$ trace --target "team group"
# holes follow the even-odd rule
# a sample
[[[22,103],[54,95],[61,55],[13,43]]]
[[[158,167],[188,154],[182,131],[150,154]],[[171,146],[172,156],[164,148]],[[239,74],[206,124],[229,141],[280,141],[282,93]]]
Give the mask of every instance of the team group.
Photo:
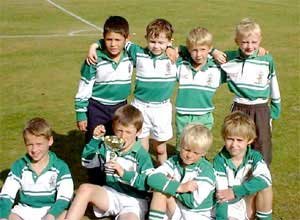
[[[86,144],[82,153],[82,165],[88,169],[88,183],[82,184],[73,197],[73,181],[67,164],[58,158],[48,149],[54,142],[49,124],[43,118],[35,118],[26,123],[23,133],[27,154],[14,163],[1,191],[0,198],[0,219],[46,220],[55,219],[81,220],[90,202],[96,217],[113,216],[120,220],[135,219],[248,219],[272,219],[272,182],[269,167],[272,156],[271,136],[272,120],[278,118],[281,110],[279,89],[272,56],[260,48],[261,36],[260,26],[251,19],[243,19],[236,27],[235,41],[239,48],[235,51],[222,52],[212,48],[212,35],[206,28],[198,27],[191,30],[186,39],[186,45],[175,49],[172,45],[173,27],[166,19],[156,19],[147,25],[145,38],[147,42],[146,49],[129,41],[129,25],[125,18],[118,16],[111,16],[106,20],[103,30],[103,39],[91,45],[88,57],[81,70],[81,78],[75,100],[75,108],[78,128],[85,133]],[[221,133],[224,141],[224,146],[211,163],[204,157],[212,144],[212,135],[210,130],[213,126],[213,97],[217,89],[223,83],[227,83],[229,90],[235,94],[231,112],[224,120]],[[172,106],[170,99],[177,84],[178,88],[175,105],[176,143],[176,154],[168,158],[167,153],[166,142],[172,138]],[[120,151],[114,154],[105,144],[106,135],[114,135],[124,143]],[[136,69],[136,75],[133,101],[128,106],[127,99],[131,92],[133,67]],[[156,167],[148,151],[150,145],[156,153]],[[14,205],[17,192],[19,196],[18,203]]]

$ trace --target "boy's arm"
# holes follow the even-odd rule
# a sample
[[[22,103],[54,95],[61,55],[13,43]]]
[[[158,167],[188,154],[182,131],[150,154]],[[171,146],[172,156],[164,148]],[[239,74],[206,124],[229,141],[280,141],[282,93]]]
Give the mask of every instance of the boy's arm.
[[[88,53],[86,60],[87,64],[90,65],[96,65],[97,63],[97,55],[96,50],[99,46],[99,44],[98,43],[94,43],[90,45]]]
[[[253,157],[254,165],[254,169],[251,178],[243,183],[243,184],[237,186],[233,186],[233,191],[236,197],[239,198],[249,195],[251,195],[264,189],[272,185],[271,175],[269,169],[263,159],[259,152],[255,152],[255,156]]]
[[[75,97],[75,104],[76,118],[77,122],[84,121],[88,120],[87,119],[87,115],[86,115],[88,103],[89,98],[92,96],[92,90],[95,80],[95,78],[96,70],[94,66],[90,66],[85,63],[82,65],[81,72],[81,78],[79,84],[78,91]]]
[[[100,165],[99,162],[98,158],[95,157],[97,156],[99,149],[99,144],[103,141],[100,139],[96,139],[93,137],[88,144],[86,144],[82,152],[81,159],[82,166],[89,168],[91,168],[96,167]]]
[[[175,197],[188,207],[191,208],[195,208],[199,206],[201,204],[209,197],[213,197],[213,195],[215,191],[215,177],[212,167],[211,170],[207,169],[202,171],[200,175],[196,177],[193,181],[196,181],[198,188],[194,191],[183,193],[177,193]]]
[[[174,172],[172,160],[167,160],[160,166],[153,171],[149,176],[147,180],[147,184],[153,189],[156,191],[162,192],[162,193],[170,195],[175,196],[178,188],[180,186],[180,182],[173,179]]]
[[[73,182],[70,171],[67,165],[65,163],[64,165],[60,167],[60,174],[56,184],[57,184],[57,195],[55,203],[52,205],[48,212],[48,214],[50,214],[56,217],[58,217],[63,211],[67,209],[70,203],[73,196],[74,187]]]
[[[271,71],[270,78],[271,76],[270,83],[270,88],[271,92],[270,97],[271,95],[271,101],[270,105],[271,109],[270,110],[272,119],[278,119],[280,115],[281,111],[281,103],[280,92],[277,78],[274,64],[275,63],[271,62],[270,67],[270,73]]]
[[[19,177],[19,176],[15,170],[20,170],[16,168],[19,167],[15,164],[14,164],[5,181],[0,194],[0,218],[8,218],[9,215],[12,207],[14,203],[15,198],[18,191],[21,187],[21,180]]]

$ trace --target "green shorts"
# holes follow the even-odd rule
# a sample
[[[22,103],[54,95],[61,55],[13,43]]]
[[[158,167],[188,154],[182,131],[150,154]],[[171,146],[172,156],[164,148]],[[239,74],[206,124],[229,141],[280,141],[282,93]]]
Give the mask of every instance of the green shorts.
[[[211,112],[201,115],[191,115],[189,114],[187,115],[176,113],[175,117],[176,129],[176,149],[178,152],[180,148],[179,143],[180,145],[180,140],[181,134],[184,128],[187,124],[193,123],[197,123],[201,124],[210,129],[212,129],[214,121],[213,114]]]

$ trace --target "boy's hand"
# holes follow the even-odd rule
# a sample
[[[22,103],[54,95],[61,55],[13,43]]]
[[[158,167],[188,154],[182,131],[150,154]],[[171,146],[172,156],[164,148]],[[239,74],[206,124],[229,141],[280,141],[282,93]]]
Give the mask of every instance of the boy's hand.
[[[269,51],[268,51],[264,48],[263,47],[259,47],[258,52],[258,56],[263,56],[269,53]]]
[[[217,190],[216,196],[218,201],[218,202],[222,203],[223,202],[227,202],[234,199],[235,197],[233,190],[230,188],[222,190]]]
[[[165,52],[167,56],[171,61],[173,63],[175,63],[179,56],[178,49],[179,48],[175,48],[167,47]]]
[[[41,220],[55,220],[55,217],[53,215],[49,214],[47,214],[47,215],[41,218]]]
[[[87,120],[83,120],[85,121],[79,121],[77,122],[77,126],[80,131],[85,132],[87,131]]]
[[[96,127],[95,128],[93,132],[93,136],[96,138],[98,138],[104,136],[105,132],[106,134],[106,130],[104,126],[105,125],[99,125]]]
[[[216,49],[214,49],[212,53],[212,55],[215,61],[216,61],[220,64],[223,64],[227,62],[227,55],[223,52]]]
[[[192,192],[198,189],[198,186],[196,181],[192,180],[185,183],[181,184],[180,185],[177,190],[178,193]]]
[[[98,44],[94,43],[90,46],[86,60],[87,64],[90,65],[92,64],[95,65],[97,64],[97,56],[96,49],[98,48]]]
[[[113,170],[121,177],[123,177],[124,173],[124,170],[116,160],[111,160],[105,164],[105,168],[110,171]]]

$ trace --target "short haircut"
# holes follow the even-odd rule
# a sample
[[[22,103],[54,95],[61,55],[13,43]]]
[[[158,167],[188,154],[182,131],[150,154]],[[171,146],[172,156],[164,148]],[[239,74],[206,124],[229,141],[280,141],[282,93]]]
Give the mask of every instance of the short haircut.
[[[253,20],[249,18],[243,18],[236,27],[236,38],[249,36],[249,35],[254,33],[261,34],[261,30],[260,25]]]
[[[141,112],[135,107],[131,105],[127,104],[123,106],[122,106],[115,111],[112,121],[113,123],[113,128],[115,125],[115,123],[119,123],[123,125],[124,126],[134,125],[138,132],[142,128],[143,122],[143,117]]]
[[[188,48],[193,46],[202,45],[206,45],[210,47],[212,46],[213,37],[211,33],[205,28],[199,27],[192,29],[189,33],[186,39],[186,45]]]
[[[172,37],[174,30],[170,22],[164,19],[160,18],[158,18],[149,23],[146,28],[146,36],[144,36],[148,39],[150,37],[159,37],[160,33],[165,33],[168,40],[172,40]]]
[[[23,130],[23,137],[26,142],[26,135],[29,134],[36,136],[43,136],[47,139],[49,140],[52,136],[52,130],[50,126],[46,120],[42,118],[37,117],[28,121],[25,125],[25,126]]]
[[[103,37],[105,37],[107,33],[111,32],[118,33],[125,37],[126,39],[129,35],[129,26],[128,22],[124,17],[118,16],[110,16],[105,22],[103,30]]]
[[[224,140],[228,137],[231,136],[236,136],[244,138],[248,140],[248,141],[253,140],[256,138],[256,127],[254,122],[249,116],[244,113],[240,111],[235,111],[225,117],[221,132],[222,136]]]
[[[197,147],[203,149],[206,153],[208,150],[211,146],[213,141],[213,137],[211,131],[207,128],[204,126],[200,124],[196,124],[193,123],[189,124],[184,128],[182,133],[180,142],[180,146]]]

